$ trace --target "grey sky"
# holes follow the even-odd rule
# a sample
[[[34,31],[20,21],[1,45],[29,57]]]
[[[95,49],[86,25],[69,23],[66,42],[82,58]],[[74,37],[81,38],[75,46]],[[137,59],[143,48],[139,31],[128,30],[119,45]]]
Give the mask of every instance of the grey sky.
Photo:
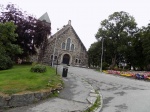
[[[38,18],[46,12],[48,12],[52,25],[52,34],[54,34],[57,30],[57,28],[61,28],[68,23],[68,20],[70,20],[73,22],[71,23],[75,30],[87,49],[89,48],[92,43],[96,41],[95,36],[100,26],[100,22],[103,20],[108,18],[108,16],[115,12],[119,11],[123,11],[127,12],[134,17],[139,27],[144,26],[146,26],[149,22],[150,24],[150,16],[149,11],[150,13],[150,6],[149,8],[150,1],[148,0],[0,0],[0,4],[7,5],[5,4],[12,3],[17,4],[19,7],[23,9],[23,11],[27,11],[29,14],[33,14],[34,15]]]

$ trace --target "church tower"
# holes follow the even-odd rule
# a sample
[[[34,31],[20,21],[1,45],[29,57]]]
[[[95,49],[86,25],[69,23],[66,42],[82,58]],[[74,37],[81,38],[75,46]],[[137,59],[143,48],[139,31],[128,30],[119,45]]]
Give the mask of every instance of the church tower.
[[[51,24],[51,22],[47,12],[43,14],[39,19],[41,21],[43,21]]]

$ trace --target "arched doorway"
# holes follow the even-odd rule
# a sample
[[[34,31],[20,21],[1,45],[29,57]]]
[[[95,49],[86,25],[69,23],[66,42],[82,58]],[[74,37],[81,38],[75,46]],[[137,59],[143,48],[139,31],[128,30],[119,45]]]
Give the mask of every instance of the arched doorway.
[[[62,63],[65,64],[69,64],[70,58],[69,54],[65,54],[63,57],[63,59]]]

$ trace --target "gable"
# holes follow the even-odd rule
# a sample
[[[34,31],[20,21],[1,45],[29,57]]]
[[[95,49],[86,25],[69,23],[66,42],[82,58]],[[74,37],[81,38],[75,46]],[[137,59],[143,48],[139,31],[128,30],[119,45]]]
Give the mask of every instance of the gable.
[[[61,29],[52,36],[51,37],[49,40],[49,42],[55,42],[53,41],[57,38],[61,39],[61,41],[66,43],[67,42],[67,38],[71,38],[73,40],[77,42],[74,42],[79,44],[75,46],[77,46],[81,45],[81,48],[86,51],[86,49],[84,45],[77,34],[74,29],[71,25],[71,21],[69,20],[68,24],[63,26],[63,28]]]

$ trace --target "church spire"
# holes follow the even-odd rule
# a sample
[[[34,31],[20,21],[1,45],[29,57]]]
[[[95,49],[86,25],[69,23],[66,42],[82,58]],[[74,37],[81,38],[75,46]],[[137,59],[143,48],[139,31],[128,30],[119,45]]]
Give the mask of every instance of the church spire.
[[[46,21],[47,23],[51,23],[47,12],[45,13],[38,19],[42,21]]]

